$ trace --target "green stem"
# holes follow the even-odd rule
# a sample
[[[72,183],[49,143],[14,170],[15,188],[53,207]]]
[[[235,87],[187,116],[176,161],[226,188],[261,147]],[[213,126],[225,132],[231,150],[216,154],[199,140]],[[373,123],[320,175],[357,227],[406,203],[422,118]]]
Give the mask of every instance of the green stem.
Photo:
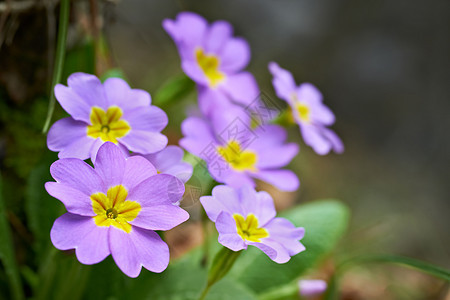
[[[216,255],[208,273],[207,283],[199,299],[199,300],[203,300],[208,293],[210,288],[217,282],[225,276],[230,270],[241,253],[243,251],[239,251],[235,252],[225,247],[223,247]]]
[[[201,221],[202,225],[203,241],[203,256],[201,262],[202,267],[206,267],[208,262],[209,254],[209,229],[208,231],[209,220],[207,215],[204,209],[201,206]]]
[[[45,134],[50,126],[52,116],[54,111],[56,99],[55,100],[54,89],[55,85],[59,83],[61,79],[64,61],[66,44],[69,19],[70,0],[61,0],[60,9],[59,29],[58,34],[56,52],[55,62],[54,66],[52,82],[50,94],[50,98],[47,116],[45,122],[42,132]]]

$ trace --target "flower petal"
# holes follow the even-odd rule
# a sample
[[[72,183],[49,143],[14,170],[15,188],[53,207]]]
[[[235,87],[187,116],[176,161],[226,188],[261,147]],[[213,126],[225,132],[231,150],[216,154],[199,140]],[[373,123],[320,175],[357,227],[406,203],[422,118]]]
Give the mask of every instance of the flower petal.
[[[256,193],[255,189],[249,186],[245,186],[239,189],[239,196],[241,205],[244,213],[243,215],[246,216],[251,213],[257,217],[258,221],[258,226],[263,227],[267,222],[271,220],[276,216],[276,212],[273,200],[271,196],[265,191],[257,192]]]
[[[278,97],[288,102],[288,103],[292,103],[292,96],[296,91],[296,84],[294,79],[291,73],[287,70],[283,69],[275,62],[271,62],[269,65],[269,69],[273,77],[272,82],[276,93]]]
[[[56,248],[63,250],[75,249],[77,259],[84,264],[95,264],[105,259],[110,253],[108,242],[108,236],[109,228],[96,226],[93,218],[75,215],[70,213],[66,213],[57,219],[54,223],[50,233],[51,241]]]
[[[236,222],[230,214],[226,212],[223,212],[219,214],[215,223],[217,230],[219,234],[218,240],[220,244],[234,251],[238,251],[244,249],[246,249],[246,245],[243,239],[238,235],[237,230]]]
[[[155,168],[148,160],[141,156],[133,156],[126,159],[125,168],[122,183],[127,189],[129,191],[135,188],[139,184],[152,176],[158,174]]]
[[[81,192],[89,196],[98,192],[106,192],[105,187],[101,178],[94,169],[82,160],[74,158],[65,158],[54,162],[50,168],[50,172],[53,178],[58,182],[62,183],[80,191]]]
[[[50,150],[55,151],[61,151],[75,141],[79,139],[87,136],[87,124],[84,122],[74,120],[73,118],[68,117],[59,120],[54,123],[50,129],[47,136],[47,145]]]
[[[196,117],[191,117],[186,119],[185,119],[181,125],[182,132],[185,137],[180,140],[179,144],[189,152],[200,157],[205,156],[204,152],[208,152],[215,151],[215,144],[216,140],[210,127],[206,121],[200,118]]]
[[[221,60],[221,64],[220,68],[227,72],[231,72],[235,73],[241,70],[247,66],[250,60],[250,48],[246,40],[242,38],[237,37],[228,40],[225,44],[222,51],[220,56]]]
[[[125,158],[122,152],[118,146],[110,142],[106,142],[99,148],[96,159],[94,165],[97,172],[102,178],[107,188],[121,184],[124,175],[125,169]]]
[[[151,98],[149,93],[143,90],[135,89],[131,89],[125,80],[118,78],[108,78],[104,83],[104,87],[108,103],[109,106],[116,105],[120,107],[126,111],[132,109],[139,107],[148,107],[151,102]]]
[[[269,231],[270,239],[271,239],[279,243],[285,247],[291,257],[292,256],[297,254],[300,252],[305,250],[305,247],[299,242],[304,236],[305,231],[304,228],[298,228],[293,225],[289,220],[282,218],[274,218],[264,227]]]
[[[180,200],[185,190],[183,182],[171,175],[163,174],[157,174],[145,180],[129,191],[128,199],[132,201],[138,201],[141,205],[143,207],[159,205],[168,205],[176,202]]]
[[[97,106],[103,109],[107,109],[108,105],[104,88],[100,80],[95,75],[79,72],[71,74],[68,78],[68,85],[72,90],[74,92],[91,108],[93,106]]]
[[[261,242],[252,242],[248,245],[252,245],[262,250],[271,259],[275,262],[280,264],[288,262],[291,258],[287,250],[280,244],[279,243],[269,239],[270,238],[266,238],[261,240]]]
[[[182,12],[177,15],[176,20],[165,19],[163,22],[163,27],[174,40],[179,47],[181,43],[182,44],[186,45],[196,45],[198,46],[202,45],[203,41],[208,25],[205,19],[199,15],[191,12]]]
[[[131,232],[127,233],[114,227],[111,227],[109,238],[109,242],[112,256],[117,265],[127,276],[135,278],[140,274],[141,268],[142,266],[150,271],[159,273],[165,270],[168,265],[170,256],[168,247],[154,231],[147,230],[136,227],[133,227]]]
[[[94,144],[95,144],[95,140],[86,136],[73,141],[73,142],[63,149],[58,153],[58,158],[62,159],[63,158],[77,158],[83,160],[88,159],[90,156],[91,150]]]
[[[235,101],[246,106],[251,104],[256,101],[258,96],[260,92],[257,84],[255,79],[251,73],[247,72],[241,72],[236,74],[227,76],[226,80],[221,88]]]
[[[126,111],[123,116],[123,119],[127,121],[133,130],[152,131],[160,132],[166,127],[168,123],[168,119],[167,115],[164,111],[159,108],[155,106],[146,106],[144,107],[140,107],[130,110]]]
[[[146,207],[142,207],[139,213],[136,218],[129,223],[138,227],[151,230],[169,230],[182,223],[189,219],[189,215],[186,211],[179,207],[171,204],[169,205],[159,205]]]
[[[86,123],[90,122],[89,115],[90,117],[91,107],[84,100],[69,87],[67,87],[61,84],[57,84],[54,89],[54,93],[56,98],[64,110],[70,114],[72,118],[78,121],[82,121]]]
[[[62,202],[65,206],[68,212],[79,215],[86,216],[95,216],[95,213],[93,212],[92,203],[90,196],[68,185],[56,182],[45,182],[45,188],[52,197],[56,198]]]
[[[344,152],[344,145],[342,141],[337,135],[335,132],[327,128],[323,128],[322,133],[329,141],[331,144],[334,152],[340,154]]]
[[[233,33],[233,29],[229,22],[224,21],[220,20],[212,23],[209,28],[208,32],[206,36],[206,43],[205,41],[206,52],[211,53],[217,53],[221,50],[231,37]]]
[[[323,134],[323,127],[316,126],[307,124],[301,124],[300,128],[305,144],[313,148],[316,153],[320,155],[324,155],[328,154],[332,147],[330,142]]]
[[[212,191],[212,196],[204,196],[199,199],[208,216],[215,223],[219,214],[224,211],[230,214],[238,213],[242,214],[244,213],[241,207],[240,202],[239,195],[236,190],[229,186],[223,185],[219,185],[214,187]]]
[[[166,136],[158,132],[151,132],[139,130],[134,130],[132,129],[129,134],[124,137],[119,139],[119,142],[124,145],[130,150],[142,154],[147,154],[156,152],[162,150],[167,144],[168,140]]]
[[[297,190],[300,184],[297,175],[293,172],[289,170],[264,170],[254,174],[254,177],[271,184],[278,188],[279,190],[284,191],[293,191]]]

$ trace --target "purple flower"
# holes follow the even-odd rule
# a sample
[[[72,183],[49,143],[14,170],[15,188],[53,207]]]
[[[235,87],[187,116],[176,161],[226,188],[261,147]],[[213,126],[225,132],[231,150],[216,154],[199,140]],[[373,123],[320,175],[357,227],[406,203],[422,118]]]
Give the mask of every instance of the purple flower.
[[[318,89],[313,85],[309,83],[304,83],[297,87],[292,74],[272,61],[269,65],[269,69],[273,76],[273,85],[278,96],[289,104],[292,114],[293,120],[299,125],[305,143],[313,148],[317,154],[324,155],[333,150],[337,153],[342,153],[344,150],[344,145],[338,136],[331,130],[326,127],[332,125],[335,121],[335,117],[331,110],[322,103],[322,95]]]
[[[184,137],[178,143],[188,151],[204,160],[212,177],[217,181],[237,188],[246,185],[255,186],[254,179],[259,179],[269,183],[284,191],[295,191],[299,186],[299,181],[295,173],[289,170],[280,169],[287,165],[298,152],[298,145],[294,143],[285,143],[288,134],[282,127],[275,125],[264,125],[252,130],[249,124],[249,117],[239,108],[235,107],[222,111],[217,111],[211,119],[191,117],[182,122],[182,130]]]
[[[119,78],[108,78],[103,85],[96,76],[83,73],[74,73],[68,79],[68,87],[60,84],[55,86],[55,95],[60,104],[71,116],[55,122],[48,133],[47,144],[49,149],[59,153],[58,158],[73,158],[86,159],[90,157],[94,162],[99,147],[107,141],[112,142],[119,146],[124,153],[131,151],[143,154],[153,153],[162,150],[167,144],[167,137],[160,133],[168,122],[166,113],[157,107],[150,105],[151,101],[150,95],[146,91],[135,89],[131,89],[125,81]]]
[[[274,261],[278,263],[286,263],[293,256],[306,249],[299,241],[304,237],[304,228],[296,228],[289,220],[282,218],[276,218],[276,212],[271,196],[265,191],[257,192],[252,188],[247,186],[239,189],[234,189],[228,186],[221,185],[214,188],[212,192],[212,196],[202,196],[200,200],[209,218],[214,222],[219,233],[218,241],[224,246],[234,251],[246,249],[248,245],[252,245],[260,249]]]
[[[167,19],[163,21],[163,27],[175,42],[178,48],[182,62],[182,68],[187,75],[199,85],[199,105],[203,113],[208,115],[218,102],[233,102],[239,104],[247,105],[254,101],[258,94],[258,87],[254,78],[250,73],[242,71],[250,61],[250,50],[248,44],[243,38],[233,37],[233,28],[227,21],[217,21],[209,25],[203,17],[191,12],[183,12],[178,14],[176,20]]]
[[[160,151],[156,153],[143,156],[153,164],[159,174],[168,174],[172,175],[176,177],[185,183],[189,180],[192,175],[193,171],[192,165],[188,163],[183,161],[184,151],[178,146],[171,145]]]
[[[298,284],[299,286],[300,295],[304,297],[309,297],[319,295],[326,291],[327,287],[327,285],[326,281],[322,280],[299,280]]]
[[[71,158],[60,159],[51,165],[50,171],[56,182],[47,182],[45,186],[48,193],[62,202],[68,211],[56,220],[51,230],[50,236],[55,247],[61,250],[74,249],[78,260],[84,264],[94,264],[104,260],[110,253],[120,269],[129,277],[137,277],[143,267],[153,272],[163,272],[169,263],[169,250],[167,245],[154,230],[168,230],[187,220],[189,216],[187,212],[172,203],[180,199],[184,192],[184,184],[174,176],[157,173],[153,165],[143,157],[135,156],[126,158],[120,149],[112,143],[108,142],[100,147],[94,169],[81,159]]]

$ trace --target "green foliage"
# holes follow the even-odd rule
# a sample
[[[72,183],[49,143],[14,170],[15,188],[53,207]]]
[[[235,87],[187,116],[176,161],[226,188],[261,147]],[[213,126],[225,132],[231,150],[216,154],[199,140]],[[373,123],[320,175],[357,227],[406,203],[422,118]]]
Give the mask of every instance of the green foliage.
[[[14,253],[15,253],[12,240],[11,233],[7,219],[6,212],[4,208],[2,193],[2,181],[0,176],[0,260],[4,266],[11,290],[11,297],[14,299],[22,299],[24,298],[19,271]]]
[[[160,106],[166,106],[179,100],[183,98],[193,91],[195,87],[195,83],[189,78],[185,74],[174,78],[166,83],[157,91],[153,101],[153,105]]]
[[[269,291],[290,283],[316,264],[327,254],[331,252],[344,233],[348,225],[349,217],[349,212],[346,206],[335,200],[323,200],[301,205],[281,215],[291,221],[297,226],[305,227],[305,237],[302,241],[306,248],[305,251],[291,258],[289,262],[285,264],[278,264],[270,260],[263,252],[258,249],[251,247],[243,253],[232,270],[230,276],[234,278],[238,281],[246,285],[257,294],[262,294]]]

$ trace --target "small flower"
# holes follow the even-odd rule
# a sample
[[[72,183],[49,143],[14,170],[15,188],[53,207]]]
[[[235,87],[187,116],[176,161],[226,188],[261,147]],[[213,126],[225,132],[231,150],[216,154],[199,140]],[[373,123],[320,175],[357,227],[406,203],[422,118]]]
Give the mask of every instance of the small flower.
[[[282,218],[276,218],[276,213],[272,198],[268,193],[263,191],[257,192],[252,188],[248,186],[237,189],[227,186],[221,185],[214,188],[212,192],[212,196],[202,196],[200,200],[209,218],[214,222],[219,233],[218,241],[224,246],[234,251],[246,249],[249,244],[260,249],[274,261],[278,263],[286,263],[293,256],[306,249],[299,241],[304,237],[304,228],[296,228],[289,220]]]
[[[241,109],[235,107],[236,114],[231,107],[225,112],[218,110],[211,120],[195,117],[187,118],[182,124],[182,131],[184,135],[179,144],[188,151],[204,160],[212,177],[217,181],[237,188],[246,185],[255,186],[254,179],[259,179],[269,183],[284,191],[295,191],[299,186],[299,180],[293,171],[280,169],[289,163],[298,152],[298,145],[294,143],[285,143],[288,134],[282,127],[275,125],[265,125],[252,130],[249,125],[249,117],[243,113]]]
[[[273,76],[273,84],[278,97],[284,100],[289,104],[292,114],[293,120],[299,125],[305,143],[313,148],[317,154],[324,155],[333,150],[337,153],[341,153],[345,150],[343,144],[339,137],[331,130],[326,127],[332,125],[335,121],[334,115],[330,109],[322,103],[322,95],[318,89],[313,85],[309,83],[304,83],[297,87],[292,74],[286,70],[281,68],[275,62],[269,63],[269,69]]]
[[[124,153],[131,151],[143,154],[153,153],[162,150],[167,144],[167,137],[159,133],[168,123],[167,115],[160,108],[150,105],[151,101],[150,95],[146,91],[135,89],[131,89],[125,81],[119,78],[108,78],[103,85],[96,76],[83,73],[75,73],[68,77],[68,87],[60,84],[55,86],[55,95],[60,104],[71,116],[55,122],[48,133],[47,144],[49,149],[59,153],[58,158],[73,158],[86,159],[90,157],[94,162],[99,148],[104,142],[111,142],[119,146]]]
[[[258,87],[254,77],[249,73],[241,70],[247,66],[250,59],[250,50],[248,44],[243,38],[233,37],[233,27],[226,21],[217,21],[209,25],[203,17],[191,12],[183,12],[178,14],[176,20],[167,19],[163,21],[163,27],[175,42],[178,48],[182,62],[182,67],[185,73],[199,85],[199,105],[203,113],[208,115],[215,106],[219,103],[230,101],[247,106],[258,96]]]
[[[168,174],[172,175],[176,177],[185,183],[189,180],[192,175],[193,171],[192,165],[188,163],[183,161],[184,151],[178,146],[171,145],[156,153],[143,156],[153,164],[159,174]]]
[[[326,281],[322,280],[299,280],[298,284],[299,286],[299,291],[301,296],[306,297],[316,296],[321,294],[325,292],[327,288],[327,284]]]
[[[50,171],[56,182],[48,182],[44,185],[48,193],[62,202],[68,211],[55,221],[50,234],[53,245],[60,250],[74,249],[78,260],[84,264],[96,264],[111,254],[118,267],[129,277],[137,277],[143,267],[153,272],[163,272],[169,263],[169,250],[167,245],[154,230],[168,230],[187,220],[189,216],[187,212],[172,204],[180,199],[184,192],[184,184],[174,176],[157,173],[153,165],[143,157],[135,156],[126,158],[119,147],[110,142],[106,142],[100,148],[93,168],[80,159],[72,158],[60,159],[51,165]]]

